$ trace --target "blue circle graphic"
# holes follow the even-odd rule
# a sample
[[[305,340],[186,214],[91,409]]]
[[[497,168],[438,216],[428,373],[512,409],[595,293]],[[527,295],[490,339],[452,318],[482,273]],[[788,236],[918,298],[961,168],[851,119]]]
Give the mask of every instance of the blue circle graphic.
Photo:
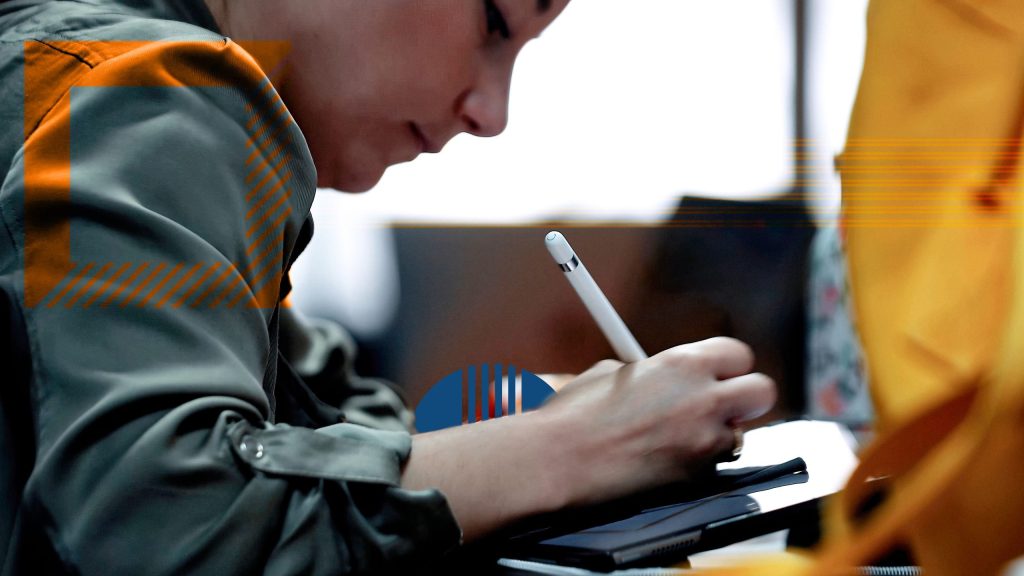
[[[415,411],[417,431],[426,432],[524,412],[538,407],[556,392],[543,380],[534,374],[511,365],[493,364],[482,364],[453,372],[436,383],[421,399]]]

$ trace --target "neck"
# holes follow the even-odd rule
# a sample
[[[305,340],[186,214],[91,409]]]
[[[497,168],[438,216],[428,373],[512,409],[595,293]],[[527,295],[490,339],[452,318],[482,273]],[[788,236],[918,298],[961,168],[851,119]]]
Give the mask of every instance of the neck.
[[[263,39],[258,33],[258,29],[253,15],[259,14],[260,10],[255,6],[247,6],[245,10],[237,11],[231,9],[232,0],[204,0],[209,10],[213,16],[220,30],[224,35],[240,41]],[[256,4],[254,1],[249,4]]]

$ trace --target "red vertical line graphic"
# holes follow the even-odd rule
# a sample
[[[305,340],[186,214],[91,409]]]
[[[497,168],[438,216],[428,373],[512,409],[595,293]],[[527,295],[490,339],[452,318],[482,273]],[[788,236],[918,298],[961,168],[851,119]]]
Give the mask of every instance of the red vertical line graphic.
[[[490,367],[492,365],[484,365],[487,367],[485,375],[488,394],[488,402],[487,406],[489,419],[494,419],[496,415],[496,404],[498,400],[495,393],[495,387],[494,372]]]
[[[158,283],[137,305],[139,307],[144,307],[166,284],[174,276],[185,266],[179,263],[172,268]]]
[[[142,263],[129,277],[128,279],[120,283],[118,289],[111,294],[101,305],[103,307],[110,305],[127,287],[131,285],[140,274],[148,267],[149,263]]]
[[[485,376],[485,363],[476,367],[476,377],[475,381],[476,393],[476,413],[477,421],[486,421],[487,407],[488,402]]]
[[[115,273],[100,286],[95,294],[87,301],[83,305],[84,308],[88,308],[102,295],[107,291],[120,276],[130,268],[131,264],[129,263],[124,263]]]
[[[52,308],[61,300],[65,297],[70,290],[94,267],[95,263],[88,263],[80,273],[71,279],[62,291],[53,299],[47,304],[47,307]]]
[[[238,272],[234,266],[229,264],[228,266],[207,288],[191,305],[193,307],[198,307],[209,296],[214,293],[221,283],[229,277],[232,272]]]
[[[474,422],[478,422],[483,419],[483,411],[479,409],[483,401],[483,388],[480,387],[480,372],[474,365],[473,370],[473,392],[475,393],[473,396],[473,410]]]
[[[474,382],[474,385],[477,392],[476,394],[475,411],[476,421],[479,422],[483,420],[483,410],[482,408],[485,401],[485,389],[483,386],[483,371],[482,364],[480,369],[476,371]]]
[[[207,270],[179,300],[173,304],[173,308],[179,308],[195,293],[221,265],[219,261],[213,263]]]
[[[108,272],[113,265],[112,261],[101,267],[99,271],[77,292],[75,296],[68,300],[65,304],[65,308],[70,308],[79,301],[98,280]]]
[[[480,385],[482,404],[481,420],[489,419],[490,411],[490,407],[492,404],[492,399],[489,389],[488,366],[486,363],[482,363],[478,371]]]
[[[462,424],[468,424],[468,410],[469,406],[468,387],[468,383],[467,378],[468,370],[460,370],[461,378],[461,420]]]
[[[284,203],[288,200],[289,195],[280,195],[279,199],[260,217],[260,220],[252,224],[247,232],[247,240],[258,230],[269,217],[276,213]],[[287,210],[283,216],[278,216],[277,220],[266,228],[271,231],[281,224],[289,211]],[[251,241],[250,250],[250,254],[254,245],[258,244],[262,240],[262,236],[255,241]],[[270,199],[270,193],[265,197]],[[264,231],[263,235],[267,235],[267,231]]]
[[[166,263],[159,263],[135,289],[120,305],[122,307],[126,306],[158,275],[160,271],[164,269],[167,265]]]
[[[491,375],[492,373],[491,384],[492,394],[494,398],[493,407],[493,417],[497,418],[505,415],[504,411],[501,404],[504,400],[501,396],[501,391],[502,365],[499,363],[492,364]]]
[[[516,392],[515,411],[516,414],[522,414],[522,378],[521,369],[517,368],[514,375],[515,388]]]
[[[193,267],[186,272],[175,284],[172,288],[168,290],[161,300],[157,302],[156,307],[159,308],[168,302],[197,271],[205,265],[204,263],[196,263]]]
[[[476,373],[475,366],[468,366],[467,371],[468,386],[470,392],[468,410],[468,422],[473,423],[477,421],[477,410],[478,392],[476,384]]]

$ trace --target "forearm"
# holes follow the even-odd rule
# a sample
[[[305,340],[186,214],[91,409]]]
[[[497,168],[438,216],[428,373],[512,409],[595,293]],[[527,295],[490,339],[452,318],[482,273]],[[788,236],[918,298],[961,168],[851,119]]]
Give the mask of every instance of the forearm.
[[[731,453],[735,437],[732,425],[762,415],[775,401],[774,384],[766,376],[750,373],[754,356],[744,344],[726,339],[714,339],[668,350],[642,362],[625,366],[617,362],[600,362],[561,390],[558,396],[535,412],[414,436],[411,454],[401,476],[401,486],[410,489],[436,488],[443,492],[463,530],[464,540],[470,540],[524,516],[566,507],[591,504],[695,476]]]
[[[455,516],[463,530],[464,540],[470,541],[523,516],[557,509],[571,502],[572,476],[579,467],[579,453],[567,422],[542,410],[414,436],[411,454],[404,469],[401,482],[402,488],[413,489],[437,488],[444,493]]]

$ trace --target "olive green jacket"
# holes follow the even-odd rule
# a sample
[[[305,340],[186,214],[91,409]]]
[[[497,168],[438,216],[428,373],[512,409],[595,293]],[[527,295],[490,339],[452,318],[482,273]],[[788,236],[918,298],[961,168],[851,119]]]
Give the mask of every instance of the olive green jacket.
[[[275,67],[275,46],[244,48],[221,35],[201,0],[11,0],[0,4],[0,220],[0,574],[271,574],[390,573],[439,556],[459,543],[460,532],[441,493],[403,491],[397,484],[411,445],[396,398],[386,387],[350,374],[351,355],[337,334],[323,328],[313,336],[333,342],[333,352],[312,363],[321,373],[305,384],[278,352],[288,268],[313,231],[309,213],[317,178],[304,140],[264,72]]]

